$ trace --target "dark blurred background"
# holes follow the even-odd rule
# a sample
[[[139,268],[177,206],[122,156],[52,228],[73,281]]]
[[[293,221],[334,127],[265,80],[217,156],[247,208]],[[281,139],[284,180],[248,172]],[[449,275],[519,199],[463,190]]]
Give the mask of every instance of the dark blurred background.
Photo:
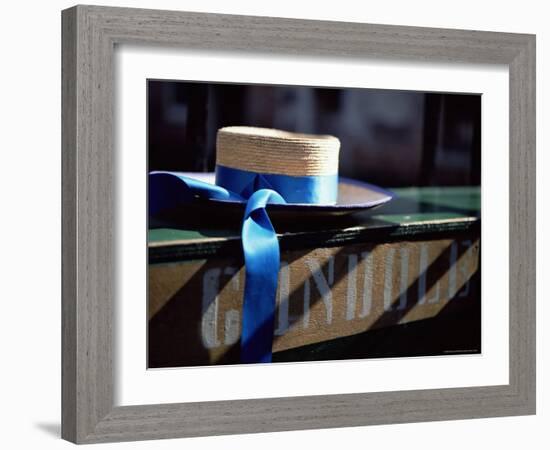
[[[149,170],[214,171],[216,132],[220,127],[235,125],[259,126],[313,134],[332,134],[341,140],[340,175],[354,178],[386,186],[427,186],[480,185],[481,143],[481,95],[430,93],[407,91],[368,89],[295,87],[290,86],[223,84],[148,80],[148,132]]]

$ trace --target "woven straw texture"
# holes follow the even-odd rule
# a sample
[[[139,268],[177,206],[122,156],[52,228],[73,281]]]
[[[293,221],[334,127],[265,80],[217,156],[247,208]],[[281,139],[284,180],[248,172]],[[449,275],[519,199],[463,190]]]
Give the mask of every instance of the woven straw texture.
[[[327,135],[314,135],[294,133],[285,131],[265,128],[247,127],[226,127],[218,130],[217,137],[216,163],[228,167],[259,173],[279,174],[293,176],[304,176],[333,175],[338,173],[338,158],[340,146],[340,142],[336,137]]]

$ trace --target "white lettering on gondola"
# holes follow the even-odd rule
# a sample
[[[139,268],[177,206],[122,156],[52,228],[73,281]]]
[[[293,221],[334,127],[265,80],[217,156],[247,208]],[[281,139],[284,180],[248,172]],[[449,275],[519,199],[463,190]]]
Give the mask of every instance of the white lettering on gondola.
[[[347,321],[353,320],[355,317],[355,313],[357,294],[357,274],[358,256],[355,254],[349,254],[348,257],[348,272],[346,300],[346,315],[345,317]]]
[[[449,259],[449,265],[448,288],[448,298],[449,300],[453,299],[456,294],[457,287],[457,267],[458,247],[457,243],[453,240],[451,247]]]
[[[219,289],[221,270],[220,268],[213,268],[206,271],[203,277],[202,317],[201,330],[202,341],[205,348],[214,348],[220,345],[217,334],[219,295]]]
[[[234,344],[240,339],[240,314],[238,310],[234,309],[230,309],[225,313],[224,328],[224,345],[230,345]],[[231,267],[225,267],[224,274],[231,277],[231,283],[233,290],[238,292],[240,284],[239,280],[240,280],[239,276],[234,276],[238,273],[238,269]]]
[[[409,261],[409,250],[406,246],[400,250],[401,263],[400,280],[400,299],[399,304],[397,308],[399,310],[404,310],[407,305],[408,277]]]
[[[275,335],[284,335],[289,328],[289,297],[290,275],[289,265],[283,261],[280,266],[278,290],[278,314],[277,327],[275,331]]]
[[[305,258],[305,262],[309,269],[312,275],[318,290],[321,295],[321,298],[325,306],[326,312],[326,323],[331,325],[333,316],[332,311],[332,296],[331,285],[334,279],[334,264],[333,257],[330,257],[328,267],[328,282],[324,275],[318,260],[311,258]]]
[[[359,317],[364,318],[370,313],[372,305],[373,272],[373,256],[372,252],[362,252],[361,256],[364,262],[364,274],[363,293],[363,297],[362,308]]]
[[[418,266],[411,264],[411,250],[409,246],[402,246],[399,250],[399,273],[394,273],[396,247],[386,248],[383,254],[383,266],[374,271],[376,251],[366,251],[359,254],[353,253],[346,255],[347,263],[338,270],[346,270],[345,285],[345,307],[342,316],[338,320],[352,321],[366,318],[373,308],[373,296],[375,273],[383,276],[380,303],[384,312],[407,309],[409,298],[411,267],[415,268],[418,291],[417,305],[431,305],[454,298],[468,296],[470,292],[470,278],[477,253],[471,239],[450,243],[447,276],[436,281],[428,289],[428,275],[431,265],[429,244],[421,243],[418,247]],[[319,260],[310,256],[303,259],[310,275],[305,277],[303,284],[303,300],[301,314],[295,317],[290,315],[290,292],[292,272],[287,262],[281,261],[278,287],[275,335],[282,336],[293,330],[296,324],[306,331],[311,324],[311,289],[317,288],[325,311],[325,323],[330,326],[335,320],[333,312],[334,256]],[[240,334],[240,309],[229,309],[220,314],[220,289],[222,277],[230,277],[230,283],[224,290],[226,295],[240,295],[242,288],[239,269],[230,266],[223,268],[211,268],[205,271],[202,281],[202,305],[201,336],[204,347],[210,349],[225,345],[232,345],[239,341]],[[464,255],[459,258],[459,246],[466,249]],[[400,289],[394,298],[394,286]],[[218,325],[221,320],[223,330],[219,330]],[[446,285],[446,289],[441,289],[442,282]],[[227,288],[234,294],[227,294]],[[223,341],[219,338],[223,332]],[[400,280],[394,279],[397,274]],[[396,307],[392,303],[397,300]]]
[[[422,305],[422,304],[426,303],[426,283],[428,264],[428,257],[429,257],[427,244],[421,244],[420,249],[419,273],[418,292],[418,304]]]
[[[395,248],[391,248],[387,250],[385,261],[384,282],[384,311],[392,311],[393,291],[393,265],[395,250]]]

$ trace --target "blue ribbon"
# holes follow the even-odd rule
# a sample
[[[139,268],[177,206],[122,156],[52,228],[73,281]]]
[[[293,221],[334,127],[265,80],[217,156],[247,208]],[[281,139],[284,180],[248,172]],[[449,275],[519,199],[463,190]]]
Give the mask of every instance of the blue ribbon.
[[[246,201],[246,205],[241,234],[245,265],[245,284],[242,317],[241,348],[241,359],[242,363],[271,362],[280,254],[277,236],[266,210],[266,204],[301,203],[335,203],[338,183],[337,175],[296,177],[272,174],[260,174],[218,165],[216,169],[216,185],[200,181],[175,172],[151,172],[149,179],[149,214],[154,215],[165,209],[173,208],[188,203],[197,197],[221,200]]]
[[[189,177],[177,172],[158,172],[150,172],[148,191],[149,191],[148,206],[149,215],[154,216],[160,212],[190,203],[195,197],[222,200],[244,201],[243,197],[238,194],[229,191],[221,186],[211,184]]]
[[[265,206],[269,203],[285,203],[285,199],[272,189],[259,189],[250,196],[247,203],[242,229],[242,241],[245,263],[245,285],[243,303],[241,345],[241,362],[246,363],[261,362],[266,363],[272,360],[272,343],[274,328],[274,315],[276,304],[276,297],[280,259],[280,253],[277,236],[266,211]]]
[[[216,184],[224,187],[230,191],[240,193],[247,198],[253,193],[248,190],[253,184],[256,177],[260,176],[264,184],[282,195],[287,203],[318,204],[335,204],[337,200],[338,186],[338,175],[302,176],[292,176],[276,174],[258,174],[254,172],[217,165],[216,168]]]

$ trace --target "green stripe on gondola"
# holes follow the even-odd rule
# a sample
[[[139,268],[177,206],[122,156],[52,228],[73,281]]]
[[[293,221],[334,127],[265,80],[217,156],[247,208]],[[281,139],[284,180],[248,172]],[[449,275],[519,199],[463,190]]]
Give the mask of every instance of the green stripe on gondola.
[[[356,214],[336,220],[322,221],[299,230],[282,230],[280,240],[282,250],[286,250],[309,247],[335,246],[350,243],[372,241],[378,242],[404,239],[426,239],[475,230],[480,228],[480,187],[428,187],[426,188],[406,188],[392,189],[398,196],[387,204],[374,210]],[[240,230],[236,227],[229,229],[199,227],[195,229],[153,228],[148,230],[149,256],[150,263],[233,254],[240,251]]]

